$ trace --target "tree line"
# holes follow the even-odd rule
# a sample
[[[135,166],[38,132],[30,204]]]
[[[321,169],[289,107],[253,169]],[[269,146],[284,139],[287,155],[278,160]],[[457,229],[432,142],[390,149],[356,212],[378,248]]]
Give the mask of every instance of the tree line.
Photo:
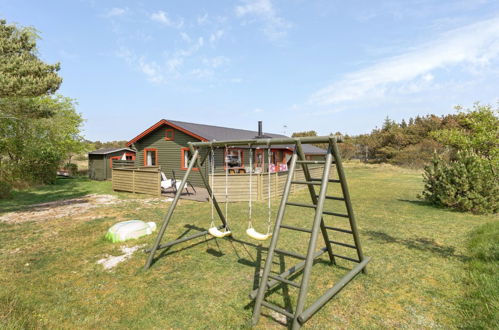
[[[376,127],[369,133],[357,135],[350,135],[339,132],[329,134],[342,136],[343,141],[339,146],[342,158],[348,160],[356,159],[369,163],[384,163],[421,169],[431,161],[434,153],[445,154],[447,158],[452,157],[452,150],[439,136],[439,132],[446,130],[463,131],[469,129],[463,119],[470,115],[461,108],[457,107],[458,113],[440,116],[434,115],[418,116],[397,122],[387,117],[380,128]],[[292,137],[303,136],[317,136],[317,131],[294,132]],[[474,109],[483,109],[492,112],[498,112],[490,106],[484,106],[477,104]],[[324,148],[326,146],[318,144],[317,146]]]
[[[457,113],[440,116],[434,115],[420,116],[398,123],[386,117],[381,128],[375,128],[370,133],[354,136],[344,135],[339,147],[343,159],[357,159],[371,163],[386,163],[423,169],[424,189],[419,197],[434,205],[451,207],[463,211],[471,211],[477,213],[497,213],[499,206],[499,108],[476,103],[471,110],[456,106]],[[296,132],[292,136],[317,136],[315,131]],[[338,131],[335,135],[342,135]]]

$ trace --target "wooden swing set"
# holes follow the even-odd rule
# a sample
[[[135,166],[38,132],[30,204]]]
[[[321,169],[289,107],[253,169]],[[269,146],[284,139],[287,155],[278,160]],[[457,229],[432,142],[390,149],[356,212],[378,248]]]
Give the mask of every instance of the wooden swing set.
[[[201,171],[198,172],[210,197],[212,210],[210,229],[198,233],[162,244],[161,241],[171,219],[185,184],[194,167],[200,168],[210,154],[210,169],[214,174],[214,148],[226,148],[234,146],[248,146],[250,151],[250,175],[249,188],[250,192],[247,236],[261,241],[271,238],[259,287],[250,293],[250,298],[255,300],[252,321],[253,326],[259,322],[262,306],[284,315],[292,321],[292,329],[298,329],[357,275],[365,271],[370,258],[363,255],[360,240],[338,147],[338,138],[334,136],[323,136],[321,137],[275,138],[271,139],[261,138],[246,140],[206,142],[190,142],[189,146],[192,156],[181,184],[169,208],[152,248],[146,250],[149,254],[145,267],[146,271],[151,265],[157,250],[167,248],[177,244],[209,234],[216,238],[229,237],[232,233],[227,221],[228,203],[228,166],[225,166],[225,215],[221,209],[212,190],[215,175],[211,175],[211,186]],[[252,182],[251,178],[252,166],[251,149],[256,146],[266,146],[270,155],[271,145],[294,145],[294,151],[290,161],[289,169],[273,231],[271,229],[270,184],[268,194],[268,224],[266,233],[260,233],[252,225]],[[336,264],[337,257],[357,264],[333,286],[314,302],[305,308],[311,271],[315,260],[327,251],[332,266]],[[299,293],[294,311],[289,311],[265,300],[266,293],[281,284],[298,287]],[[307,254],[302,254],[277,248],[281,228],[309,234]],[[314,209],[315,213],[311,228],[297,227],[283,223],[286,206],[300,207]],[[278,275],[270,274],[275,253],[302,260],[301,262]],[[323,143],[329,145],[324,160],[307,160],[301,145]],[[310,194],[311,204],[287,201],[293,184],[306,185]],[[346,214],[323,210],[325,200],[344,201],[346,208]],[[323,215],[348,219],[349,229],[326,225]],[[331,232],[351,234],[354,244],[347,243],[330,239]],[[358,257],[354,258],[335,253],[334,245],[355,250]],[[309,165],[324,165],[322,178],[314,178],[310,176]],[[329,183],[340,184],[343,196],[328,196],[327,192]],[[293,175],[297,164],[302,165],[305,181],[293,181]],[[324,240],[325,246],[316,251],[319,232]],[[333,166],[337,169],[338,179],[330,179],[330,173]],[[300,272],[302,276],[300,284],[289,279]],[[221,222],[218,227],[215,223],[215,210]],[[206,152],[204,157],[200,157],[200,151],[208,148],[211,152]],[[314,187],[319,186],[318,194]]]

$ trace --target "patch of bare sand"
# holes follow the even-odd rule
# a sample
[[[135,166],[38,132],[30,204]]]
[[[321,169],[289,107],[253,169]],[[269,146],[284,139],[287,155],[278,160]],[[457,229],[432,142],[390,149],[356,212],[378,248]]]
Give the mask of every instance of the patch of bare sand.
[[[121,250],[124,254],[119,256],[113,256],[107,255],[103,258],[97,261],[97,264],[102,264],[105,270],[110,270],[115,267],[120,263],[130,258],[135,251],[144,246],[145,245],[136,245],[138,246],[129,247],[123,246],[122,245]]]
[[[94,216],[90,216],[88,211],[95,208],[113,206],[122,203],[133,201],[137,201],[146,205],[156,205],[162,202],[168,202],[172,200],[168,198],[128,199],[124,201],[113,195],[97,194],[92,194],[81,197],[31,205],[24,209],[19,211],[6,213],[0,216],[0,222],[9,223],[11,224],[29,222],[38,222],[67,217],[71,217],[89,219],[95,218]]]

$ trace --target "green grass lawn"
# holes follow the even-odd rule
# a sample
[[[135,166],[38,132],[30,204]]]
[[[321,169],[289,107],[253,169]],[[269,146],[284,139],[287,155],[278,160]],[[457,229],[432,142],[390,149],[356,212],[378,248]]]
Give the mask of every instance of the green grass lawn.
[[[42,186],[35,189],[16,191],[15,189],[12,194],[12,198],[8,199],[0,200],[0,213],[16,211],[26,206],[34,204],[55,201],[65,199],[80,197],[89,194],[114,194],[111,187],[111,183],[107,181],[95,181],[81,177],[76,179],[67,179],[65,178],[57,179],[55,184]]]
[[[259,270],[265,260],[267,241],[260,245],[246,236],[247,203],[234,203],[229,205],[229,219],[235,239],[212,239],[208,237],[184,243],[161,253],[149,272],[142,271],[147,256],[139,251],[109,272],[95,262],[107,255],[121,255],[120,246],[150,245],[155,237],[150,236],[122,244],[113,244],[102,239],[106,231],[115,222],[130,219],[160,222],[169,204],[147,204],[134,197],[120,204],[94,209],[100,217],[92,220],[78,220],[78,216],[17,224],[0,224],[0,328],[234,328],[249,328],[252,308],[248,293],[256,286]],[[307,328],[455,328],[466,325],[474,306],[483,301],[476,289],[482,285],[470,282],[470,271],[479,269],[471,264],[477,254],[469,246],[470,234],[484,224],[498,222],[494,216],[481,216],[435,208],[416,199],[422,187],[421,173],[388,166],[357,166],[347,167],[347,176],[360,231],[365,255],[373,257],[366,274],[361,274],[305,324]],[[112,193],[109,182],[90,182],[86,180],[68,180],[27,192],[17,192],[13,200],[0,202],[0,212],[12,211],[32,203],[78,196],[88,193]],[[205,228],[210,224],[210,204],[181,200],[164,239],[172,239]],[[352,263],[339,261],[339,267],[331,267],[324,254],[313,270],[308,303],[317,298],[352,267]],[[278,247],[302,253],[306,250],[306,233],[282,232]],[[283,286],[275,290],[267,299],[283,306],[294,306],[297,293],[296,288]],[[285,223],[306,227],[312,222],[312,210],[289,208],[285,217]],[[280,328],[279,316],[264,308],[258,328]],[[266,208],[264,203],[253,206],[257,229],[265,231]],[[276,258],[273,271],[279,272],[291,266],[297,260]],[[308,201],[306,190],[292,194],[291,201]],[[345,227],[345,219],[329,217],[325,220],[330,225]],[[325,209],[343,211],[343,206],[335,201],[328,201]],[[497,295],[490,295],[488,306],[497,306]],[[338,233],[335,239],[347,242],[348,237]],[[273,200],[274,217],[279,200]],[[496,230],[488,240],[497,241]],[[472,296],[477,304],[465,304]],[[498,270],[495,262],[487,272]],[[335,187],[329,194],[339,194]]]

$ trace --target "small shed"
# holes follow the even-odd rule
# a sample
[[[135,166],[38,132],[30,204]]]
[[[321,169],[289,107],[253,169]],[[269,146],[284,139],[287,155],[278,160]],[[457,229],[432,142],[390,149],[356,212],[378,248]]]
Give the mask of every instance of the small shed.
[[[120,160],[134,162],[135,160],[135,151],[129,148],[110,148],[106,149],[100,149],[93,151],[88,154],[88,168],[89,178],[95,180],[106,180],[111,178],[113,165],[113,160]]]

